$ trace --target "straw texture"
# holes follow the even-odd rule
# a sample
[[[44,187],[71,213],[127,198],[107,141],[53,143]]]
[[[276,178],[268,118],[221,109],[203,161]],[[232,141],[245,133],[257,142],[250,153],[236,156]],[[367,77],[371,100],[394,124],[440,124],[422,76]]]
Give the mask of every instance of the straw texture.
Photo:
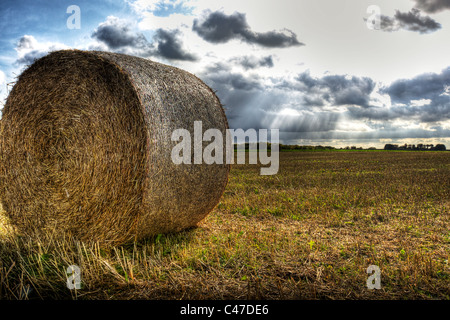
[[[230,168],[229,164],[173,164],[171,157],[172,148],[178,143],[170,140],[174,129],[185,128],[193,134],[194,121],[202,121],[203,131],[211,128],[218,129],[225,135],[228,124],[220,101],[211,89],[195,76],[177,68],[135,57],[113,53],[93,51],[64,50],[54,52],[38,60],[21,74],[6,102],[1,123],[0,142],[0,194],[3,207],[8,217],[21,233],[32,235],[39,233],[71,234],[82,240],[91,239],[102,242],[120,243],[133,239],[141,239],[155,234],[179,231],[197,225],[215,206],[224,192]]]

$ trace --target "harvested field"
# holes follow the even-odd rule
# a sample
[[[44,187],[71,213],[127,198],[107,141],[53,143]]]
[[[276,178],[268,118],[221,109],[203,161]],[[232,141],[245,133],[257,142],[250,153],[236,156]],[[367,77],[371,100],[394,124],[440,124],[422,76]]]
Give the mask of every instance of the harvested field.
[[[334,151],[330,152],[280,152],[280,172],[273,176],[260,176],[258,165],[233,165],[226,190],[219,204],[198,228],[154,237],[120,246],[101,247],[94,243],[82,243],[68,239],[44,245],[21,238],[5,236],[1,237],[0,297],[12,299],[25,298],[19,294],[22,287],[31,287],[29,299],[69,298],[88,299],[232,299],[450,299],[450,201],[450,154],[446,152]],[[82,273],[82,290],[67,290],[65,269],[72,264],[78,265]],[[369,290],[366,285],[368,275],[366,271],[369,265],[378,265],[381,271],[381,289]]]

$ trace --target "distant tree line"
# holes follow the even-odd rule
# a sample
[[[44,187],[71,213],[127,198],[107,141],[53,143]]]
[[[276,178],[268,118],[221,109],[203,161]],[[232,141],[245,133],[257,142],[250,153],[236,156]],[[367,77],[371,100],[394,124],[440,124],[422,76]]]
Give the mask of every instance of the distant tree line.
[[[418,145],[410,144],[399,145],[395,144],[386,144],[384,148],[384,150],[410,150],[425,151],[429,150],[436,151],[446,151],[446,146],[443,144],[435,144],[437,145],[429,144],[416,144]]]
[[[320,146],[322,145],[315,146],[311,146],[293,145],[286,145],[280,144],[280,150],[334,150],[335,148],[331,146]]]
[[[282,151],[309,151],[332,150],[365,150],[361,147],[352,146],[348,146],[343,148],[338,148],[331,146],[325,146],[319,145],[315,146],[309,145],[291,145],[279,144],[279,150]],[[259,144],[257,144],[253,146],[252,145],[251,150],[258,150],[259,148]],[[245,150],[249,150],[250,149],[250,145],[249,143],[245,143]],[[242,144],[234,144],[234,149],[237,150],[239,145],[240,145],[242,149]],[[271,151],[271,143],[267,143],[267,149]],[[375,146],[365,149],[366,150],[376,150]]]
[[[295,150],[332,150],[337,149],[331,146],[320,146],[322,145],[316,146],[309,146],[293,145],[289,145],[279,144],[279,150],[281,151],[286,150],[284,151]],[[259,144],[256,144],[250,148],[250,144],[249,143],[245,143],[245,150],[258,150],[259,148]],[[239,145],[240,145],[242,149],[242,144],[234,144],[234,149],[237,150]],[[267,149],[271,151],[271,143],[267,143]]]
[[[365,148],[354,146],[350,146],[338,148],[331,146],[325,146],[319,145],[315,146],[309,145],[291,145],[279,144],[279,151],[309,151],[332,150],[378,150],[374,147]],[[447,151],[445,144],[435,144],[437,145],[429,144],[414,144],[410,145],[406,144],[402,145],[392,144],[387,144],[384,146],[384,150],[399,150],[434,151]],[[250,143],[245,143],[245,150],[259,150],[259,144],[255,144],[250,148]],[[234,149],[237,150],[239,145],[242,149],[242,144],[234,144]],[[271,143],[267,143],[267,149],[271,151]]]

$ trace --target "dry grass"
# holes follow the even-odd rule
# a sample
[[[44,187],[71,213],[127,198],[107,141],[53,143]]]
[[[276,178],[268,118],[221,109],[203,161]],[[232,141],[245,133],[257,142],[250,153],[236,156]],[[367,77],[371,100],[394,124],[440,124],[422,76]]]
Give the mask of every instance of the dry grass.
[[[28,298],[111,299],[450,299],[450,232],[449,199],[450,153],[444,152],[287,152],[281,153],[280,173],[273,176],[259,176],[259,167],[251,165],[233,165],[226,191],[218,206],[197,228],[174,234],[166,234],[121,246],[100,247],[96,244],[67,240],[32,242],[26,239],[4,236],[0,243],[0,297],[10,299]],[[65,270],[71,263],[81,267],[83,289],[67,290]],[[367,290],[368,265],[378,265],[381,270],[381,290]],[[27,286],[33,288],[28,297],[22,293]]]

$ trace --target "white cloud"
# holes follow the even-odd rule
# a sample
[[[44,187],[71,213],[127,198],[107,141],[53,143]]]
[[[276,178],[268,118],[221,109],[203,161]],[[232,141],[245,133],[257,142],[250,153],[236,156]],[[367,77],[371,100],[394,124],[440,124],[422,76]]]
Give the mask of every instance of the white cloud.
[[[419,107],[423,106],[428,105],[432,102],[430,99],[422,99],[418,100],[411,100],[410,105],[411,103],[411,106]]]
[[[3,86],[6,85],[6,78],[5,74],[1,69],[0,72],[0,85],[2,90],[3,90]]]
[[[444,92],[439,96],[450,96],[450,87],[449,85],[445,85],[444,88]]]
[[[2,109],[6,100],[8,93],[7,82],[7,78],[5,74],[1,69],[0,72],[0,109]],[[1,118],[1,112],[0,114],[0,120]]]
[[[410,120],[398,119],[396,119],[392,121],[391,126],[397,128],[397,129],[414,130],[433,131],[437,131],[435,127],[437,125],[433,123],[414,122]]]
[[[24,35],[18,42],[16,47],[16,51],[18,52],[22,52],[32,50],[38,47],[38,43],[35,38],[31,35]]]
[[[370,103],[372,106],[381,107],[391,107],[392,105],[390,96],[388,94],[384,94],[380,93],[381,83],[377,82],[375,87],[371,94],[370,95]]]
[[[21,65],[28,65],[33,63],[35,59],[41,58],[48,53],[52,51],[60,50],[70,48],[66,45],[61,43],[55,42],[39,42],[31,35],[24,35],[18,41],[15,49],[17,53],[17,57],[16,64]]]
[[[374,130],[364,122],[352,120],[347,119],[346,121],[342,121],[338,123],[336,127],[336,131],[349,132],[373,132]]]
[[[301,116],[300,112],[297,110],[290,108],[285,108],[279,112],[278,115],[285,116]]]
[[[0,71],[0,106],[4,105],[3,104],[3,102],[6,97],[6,90],[7,92],[6,83],[6,77],[5,73],[1,70]]]

